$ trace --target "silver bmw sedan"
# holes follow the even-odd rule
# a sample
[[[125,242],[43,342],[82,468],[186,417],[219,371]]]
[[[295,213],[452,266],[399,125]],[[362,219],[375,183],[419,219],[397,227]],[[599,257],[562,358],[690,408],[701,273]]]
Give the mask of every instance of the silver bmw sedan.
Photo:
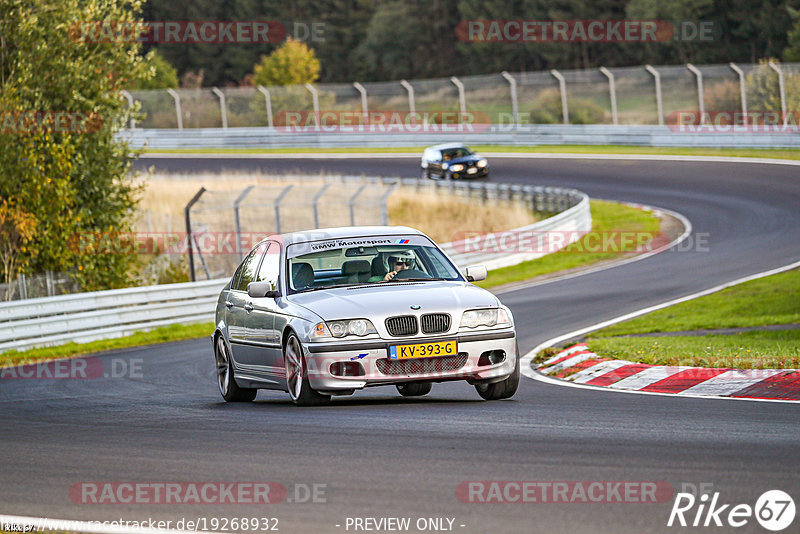
[[[512,313],[493,294],[470,283],[486,278],[486,267],[470,266],[462,274],[442,250],[426,235],[410,227],[351,227],[309,231],[271,236],[254,247],[241,263],[218,298],[213,339],[220,395],[228,402],[253,401],[258,389],[286,390],[296,405],[316,405],[328,403],[333,395],[349,395],[364,387],[394,385],[402,396],[420,396],[429,393],[434,382],[461,380],[473,385],[483,399],[494,400],[512,397],[519,384],[520,366]]]

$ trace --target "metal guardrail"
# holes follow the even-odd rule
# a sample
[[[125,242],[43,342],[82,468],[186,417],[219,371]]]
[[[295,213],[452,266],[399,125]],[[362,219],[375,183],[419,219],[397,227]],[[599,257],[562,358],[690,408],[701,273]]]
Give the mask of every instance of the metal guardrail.
[[[14,301],[0,304],[0,352],[13,349],[22,350],[33,347],[62,344],[70,341],[85,342],[128,335],[134,332],[172,324],[186,324],[213,320],[216,299],[229,278],[219,278],[198,282],[139,287]],[[484,201],[502,200],[524,202],[537,212],[559,212],[553,216],[528,226],[509,232],[566,232],[575,237],[563,241],[562,247],[578,238],[580,232],[590,230],[591,224],[588,196],[578,190],[491,183],[378,178],[363,179],[368,182],[400,183],[408,187],[443,189]],[[502,252],[463,252],[463,243],[456,242],[441,245],[459,268],[478,263],[485,263],[489,269],[514,264],[541,256],[545,252],[507,254]]]
[[[572,144],[595,145],[628,145],[678,147],[746,147],[755,148],[800,147],[800,136],[795,133],[753,133],[749,132],[689,133],[676,132],[666,126],[582,125],[528,125],[494,124],[478,132],[474,128],[453,126],[449,132],[387,133],[376,132],[354,133],[329,132],[309,130],[301,133],[288,133],[275,128],[263,127],[176,129],[144,129],[128,130],[118,133],[118,137],[127,140],[133,148],[169,149],[192,148],[267,148],[328,147],[400,147],[430,145],[447,142],[464,142],[470,144],[481,144],[523,146]]]

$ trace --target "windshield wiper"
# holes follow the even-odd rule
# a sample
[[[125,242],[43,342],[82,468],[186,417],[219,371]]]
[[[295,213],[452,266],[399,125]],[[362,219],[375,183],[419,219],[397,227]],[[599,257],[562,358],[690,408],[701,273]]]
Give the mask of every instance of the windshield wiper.
[[[414,277],[416,278],[411,278],[393,279],[393,281],[402,282],[406,282],[411,281],[415,282],[428,281],[445,281],[448,279],[444,278],[428,278]]]

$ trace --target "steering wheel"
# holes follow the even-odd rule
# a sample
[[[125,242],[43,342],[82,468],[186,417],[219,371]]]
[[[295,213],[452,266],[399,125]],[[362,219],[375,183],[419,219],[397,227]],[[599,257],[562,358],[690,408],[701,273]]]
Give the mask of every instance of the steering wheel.
[[[410,278],[423,278],[428,279],[433,277],[426,272],[416,269],[406,269],[398,272],[391,280],[400,280]]]

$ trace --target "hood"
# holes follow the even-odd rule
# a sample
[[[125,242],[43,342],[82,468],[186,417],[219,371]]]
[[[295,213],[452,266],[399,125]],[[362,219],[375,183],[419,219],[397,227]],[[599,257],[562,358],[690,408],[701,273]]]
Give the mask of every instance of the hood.
[[[488,291],[468,283],[459,282],[435,281],[433,282],[409,283],[394,282],[315,291],[293,295],[287,298],[293,303],[304,307],[315,313],[327,321],[354,318],[368,318],[379,330],[385,318],[397,315],[420,315],[425,313],[440,312],[450,313],[455,320],[459,320],[461,311],[474,308],[495,307],[499,305],[498,299]],[[411,306],[419,306],[419,310],[412,310]]]
[[[448,165],[459,164],[465,164],[474,162],[484,158],[482,156],[475,154],[472,155],[456,158],[447,161]]]

